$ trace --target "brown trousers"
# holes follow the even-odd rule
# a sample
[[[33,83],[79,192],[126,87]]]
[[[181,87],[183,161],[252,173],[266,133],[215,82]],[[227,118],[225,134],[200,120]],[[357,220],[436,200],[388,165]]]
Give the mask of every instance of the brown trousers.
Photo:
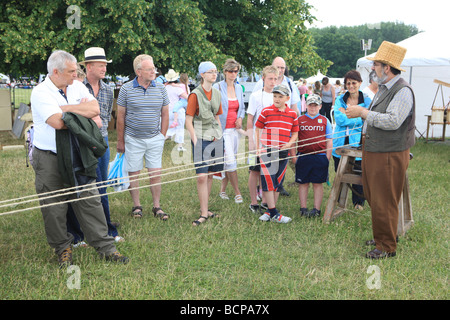
[[[377,153],[365,151],[363,147],[362,164],[362,178],[365,197],[371,207],[373,236],[378,250],[389,252],[396,252],[396,241],[399,211],[399,205],[405,181],[406,172],[409,162],[409,149],[398,152]]]

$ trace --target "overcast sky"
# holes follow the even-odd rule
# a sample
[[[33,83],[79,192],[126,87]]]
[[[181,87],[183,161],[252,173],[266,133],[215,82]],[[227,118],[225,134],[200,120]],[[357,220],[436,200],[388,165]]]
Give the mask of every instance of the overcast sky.
[[[397,21],[402,22],[408,25],[416,25],[420,31],[429,31],[450,28],[450,0],[377,0],[373,1],[357,0],[305,0],[316,8],[311,10],[311,14],[318,19],[313,26],[320,28],[328,26],[347,26],[362,25],[368,23],[375,26],[380,22],[393,22]]]

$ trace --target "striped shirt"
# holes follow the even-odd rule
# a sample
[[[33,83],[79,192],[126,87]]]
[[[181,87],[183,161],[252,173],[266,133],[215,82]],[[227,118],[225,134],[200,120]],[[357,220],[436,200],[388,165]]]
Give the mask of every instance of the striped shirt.
[[[160,133],[160,125],[161,113],[163,106],[168,106],[170,102],[167,92],[163,84],[153,81],[147,89],[139,85],[137,78],[124,84],[120,89],[117,101],[117,105],[126,108],[125,123],[125,134],[136,138],[145,139],[154,137]]]
[[[413,102],[413,94],[409,88],[406,87],[399,90],[390,103],[386,110],[386,113],[381,113],[373,111],[369,111],[363,129],[364,134],[366,131],[366,126],[368,125],[385,130],[395,130],[400,127],[412,110]],[[379,85],[378,91],[374,97],[371,107],[386,90],[390,90],[395,83],[400,79],[400,75],[398,75],[386,83]]]
[[[102,122],[102,126],[100,129],[103,137],[108,136],[108,126],[111,119],[111,114],[114,100],[114,96],[113,89],[101,80],[99,82],[99,90],[96,98],[99,104],[100,112],[100,117]],[[91,85],[86,78],[83,83],[85,84],[91,94],[95,97],[93,89]]]
[[[286,109],[282,111],[273,105],[264,108],[256,121],[255,126],[260,129],[263,129],[260,140],[263,145],[269,147],[280,147],[289,142],[292,132],[298,132],[299,129],[297,117],[297,113],[291,109],[286,105]]]

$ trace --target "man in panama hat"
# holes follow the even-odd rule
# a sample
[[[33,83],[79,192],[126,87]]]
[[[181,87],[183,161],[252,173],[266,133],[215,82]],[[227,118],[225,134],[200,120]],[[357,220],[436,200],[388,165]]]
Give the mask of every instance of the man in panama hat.
[[[372,69],[376,74],[375,80],[379,84],[379,89],[368,109],[358,106],[348,106],[346,114],[349,118],[360,117],[365,120],[362,132],[363,155],[362,160],[362,177],[364,194],[371,208],[372,216],[372,226],[374,239],[366,242],[377,247],[373,250],[368,252],[365,256],[372,259],[391,257],[396,256],[398,215],[399,211],[398,206],[401,197],[410,156],[409,150],[415,144],[415,99],[413,89],[401,76],[401,64],[406,53],[406,49],[390,42],[384,41],[374,57],[369,59],[374,61]]]
[[[97,182],[103,182],[108,180],[108,170],[110,158],[110,154],[108,136],[108,127],[112,111],[114,99],[113,89],[102,80],[106,78],[107,66],[113,60],[107,60],[105,50],[100,47],[91,47],[85,50],[84,60],[78,64],[85,66],[86,72],[86,77],[83,82],[90,92],[98,101],[100,109],[100,116],[102,124],[100,130],[108,148],[104,155],[98,159],[97,174]],[[108,227],[108,234],[114,237],[116,242],[121,242],[125,240],[119,236],[115,223],[111,221],[111,216],[108,197],[106,194],[106,186],[98,189],[101,196],[101,201],[104,211]]]

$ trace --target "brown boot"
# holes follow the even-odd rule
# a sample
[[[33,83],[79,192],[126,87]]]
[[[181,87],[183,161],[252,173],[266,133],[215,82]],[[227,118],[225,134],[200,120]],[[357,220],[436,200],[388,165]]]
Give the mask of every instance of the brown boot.
[[[62,253],[58,255],[58,261],[60,268],[68,267],[68,266],[72,265],[72,249],[69,245],[69,247],[65,249]]]

